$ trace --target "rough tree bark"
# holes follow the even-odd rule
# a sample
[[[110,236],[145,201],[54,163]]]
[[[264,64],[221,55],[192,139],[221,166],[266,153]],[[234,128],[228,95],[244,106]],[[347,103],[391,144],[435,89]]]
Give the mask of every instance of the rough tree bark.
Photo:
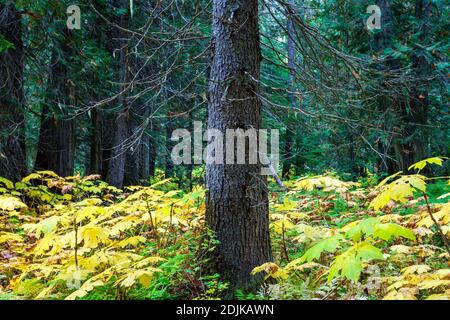
[[[0,5],[0,34],[13,46],[3,51],[0,47],[0,176],[13,180],[19,180],[26,172],[24,120],[23,111],[24,100],[23,87],[24,57],[22,35],[22,18],[12,2],[9,1],[5,4]]]
[[[206,168],[207,204],[206,217],[208,225],[215,231],[219,244],[217,250],[217,269],[230,280],[231,288],[254,288],[262,278],[250,276],[251,271],[254,267],[272,260],[269,232],[267,183],[265,178],[260,175],[261,164],[254,165],[248,164],[207,164]],[[258,24],[258,0],[214,0],[213,7],[212,39],[213,53],[209,90],[210,96],[208,120],[208,127],[225,133],[226,129],[259,129],[261,120],[261,103],[257,96],[259,89],[258,83],[261,57]]]

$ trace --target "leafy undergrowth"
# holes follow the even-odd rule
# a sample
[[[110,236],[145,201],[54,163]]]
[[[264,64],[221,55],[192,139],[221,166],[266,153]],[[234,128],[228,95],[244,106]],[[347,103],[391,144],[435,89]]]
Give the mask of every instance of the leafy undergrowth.
[[[218,299],[228,286],[209,266],[209,258],[217,243],[204,224],[204,190],[197,186],[190,194],[176,189],[168,179],[147,187],[131,187],[122,191],[108,185],[96,176],[62,178],[50,171],[33,173],[16,184],[0,177],[0,299]],[[246,299],[450,299],[449,255],[445,242],[450,232],[450,187],[446,179],[431,179],[419,174],[429,164],[442,164],[442,158],[433,158],[418,163],[414,168],[418,174],[410,175],[396,174],[377,184],[373,176],[356,183],[344,182],[332,174],[304,178],[287,182],[288,192],[271,192],[271,231],[275,262],[256,267],[254,272],[265,272],[267,281],[256,294],[236,293],[237,298]]]
[[[2,184],[0,200],[0,292],[4,298],[37,299],[172,299],[216,298],[225,288],[225,284],[221,283],[217,274],[203,274],[211,252],[215,246],[213,238],[204,226],[203,218],[204,206],[204,190],[199,188],[185,195],[181,190],[161,191],[170,181],[162,181],[149,187],[130,187],[123,192],[98,180],[98,176],[60,178],[52,172],[37,172],[15,184],[4,179],[0,180]]]
[[[371,177],[359,183],[344,182],[331,175],[304,178],[289,184],[290,191],[281,198],[274,194],[272,210],[272,242],[278,254],[277,263],[267,263],[254,269],[253,273],[266,272],[266,279],[272,280],[253,298],[274,299],[397,299],[406,300],[429,299],[450,299],[450,258],[447,240],[450,233],[450,187],[447,179],[431,179],[419,174],[429,164],[442,165],[443,158],[432,158],[420,162],[410,168],[419,173],[411,175],[394,174],[373,187],[369,187]]]

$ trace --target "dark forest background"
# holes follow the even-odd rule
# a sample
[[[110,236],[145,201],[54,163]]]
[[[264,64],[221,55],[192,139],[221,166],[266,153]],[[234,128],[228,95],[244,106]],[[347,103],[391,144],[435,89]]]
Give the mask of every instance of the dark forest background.
[[[147,182],[156,175],[176,178],[184,188],[202,180],[202,167],[173,165],[170,158],[172,131],[176,128],[191,128],[193,120],[206,122],[209,95],[207,88],[211,58],[211,1],[135,1],[121,0],[87,1],[2,1],[0,5],[0,175],[15,180],[33,170],[52,170],[63,176],[98,173],[111,184],[118,187]],[[263,106],[263,127],[281,130],[282,166],[279,173],[284,178],[328,170],[343,173],[350,179],[369,173],[392,173],[407,169],[411,164],[430,156],[444,156],[449,154],[448,66],[449,34],[448,4],[444,1],[375,1],[382,10],[382,29],[369,31],[366,26],[368,1],[288,1],[266,0],[259,3],[261,54],[260,98]],[[66,8],[73,3],[81,8],[81,30],[68,30]]]

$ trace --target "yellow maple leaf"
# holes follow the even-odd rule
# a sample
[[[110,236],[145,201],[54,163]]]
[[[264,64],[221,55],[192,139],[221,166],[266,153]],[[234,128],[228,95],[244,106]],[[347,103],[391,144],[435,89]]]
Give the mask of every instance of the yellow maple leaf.
[[[12,190],[10,189],[14,189],[14,183],[11,181],[3,177],[0,177],[0,183],[4,184],[6,188]]]
[[[443,294],[434,294],[427,297],[426,300],[450,300],[450,295],[445,293]]]
[[[141,268],[148,266],[150,264],[166,261],[164,258],[156,256],[151,256],[153,257],[148,257],[141,260],[135,263],[133,267],[138,269]]]
[[[287,218],[283,220],[274,221],[276,222],[271,223],[271,226],[275,232],[275,233],[280,234],[295,227],[295,225]]]
[[[85,296],[91,291],[97,287],[105,285],[104,284],[104,282],[100,280],[95,281],[91,282],[88,279],[81,287],[81,288],[75,291],[64,299],[67,300],[76,300],[76,298],[80,298]]]
[[[0,232],[0,244],[6,242],[12,241],[13,242],[23,242],[23,238],[19,235],[14,233]]]
[[[405,275],[416,274],[421,274],[426,273],[431,270],[431,267],[427,265],[413,265],[402,269],[402,273]]]
[[[83,208],[76,213],[76,221],[79,222],[83,221],[84,219],[88,219],[91,221],[98,216],[106,213],[106,211],[104,208],[97,206],[88,206]]]
[[[443,280],[433,279],[429,279],[423,281],[418,284],[418,287],[423,290],[428,289],[433,289],[438,287],[443,286],[447,287],[450,286],[450,280]]]
[[[254,275],[261,272],[266,272],[267,274],[265,278],[266,279],[270,277],[277,279],[287,279],[288,275],[285,270],[280,267],[277,264],[270,262],[266,263],[265,263],[260,266],[256,267],[252,270],[251,274]]]
[[[141,244],[146,242],[146,238],[141,236],[135,236],[133,237],[127,238],[114,245],[121,248],[124,248],[128,246],[130,246],[135,247]]]
[[[413,249],[412,247],[403,245],[393,245],[395,246],[391,246],[390,249],[392,251],[399,254],[406,254],[410,253]]]
[[[49,251],[53,248],[61,249],[61,243],[58,241],[60,237],[54,234],[49,234],[45,236],[37,243],[37,244],[33,251],[33,253],[37,256],[43,255]]]
[[[440,223],[445,224],[449,224],[450,222],[450,202],[449,202],[445,204],[443,204],[440,208],[438,212],[433,213],[433,217]],[[423,214],[424,218],[422,218],[418,223],[417,221],[417,226],[422,227],[427,227],[429,228],[434,225],[434,221],[431,218],[427,212]]]
[[[302,178],[296,181],[294,184],[295,187],[309,191],[316,189],[322,189],[325,191],[334,191],[345,192],[350,188],[359,184],[351,182],[345,182],[333,177],[327,176],[315,176],[317,177]]]
[[[384,300],[417,300],[416,295],[418,293],[418,289],[417,288],[405,287],[406,288],[402,288],[397,291],[395,290],[388,293],[383,299]]]
[[[96,226],[92,226],[88,225],[83,227],[80,230],[80,237],[78,240],[79,245],[82,241],[83,242],[83,246],[87,248],[94,248],[98,247],[99,244],[105,244],[109,242],[109,235],[106,229]]]
[[[427,164],[435,164],[441,166],[442,166],[444,158],[442,157],[435,157],[431,158],[425,159],[414,164],[409,167],[408,170],[410,170],[414,169],[419,171],[419,172],[425,168]]]
[[[23,203],[20,199],[12,196],[0,196],[0,211],[14,211],[12,210],[27,208],[27,205]]]
[[[415,190],[418,190],[422,192],[426,192],[426,177],[419,175],[407,175],[400,178],[383,187],[381,193],[371,201],[370,206],[376,210],[380,210],[390,203],[391,200],[402,203],[406,202],[408,198],[413,196]]]
[[[148,268],[140,270],[125,270],[127,271],[124,277],[120,278],[117,282],[120,286],[125,287],[129,287],[133,286],[138,280],[144,287],[148,288],[154,276],[155,271],[156,272],[160,272],[161,270],[156,268],[150,267],[148,267]]]

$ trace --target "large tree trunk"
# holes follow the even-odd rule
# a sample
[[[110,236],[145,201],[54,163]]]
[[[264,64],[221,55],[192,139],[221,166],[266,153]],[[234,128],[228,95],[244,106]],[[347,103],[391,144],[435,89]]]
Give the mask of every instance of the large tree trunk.
[[[53,50],[49,75],[46,101],[42,111],[40,133],[35,166],[36,170],[51,170],[62,176],[68,176],[73,175],[74,169],[75,139],[74,131],[75,125],[70,110],[73,103],[74,95],[74,89],[71,81],[69,77],[68,67],[71,53],[70,44],[71,32],[67,30],[63,30],[64,39],[56,42]]]
[[[267,181],[260,173],[261,163],[255,165],[247,164],[207,164],[206,169],[207,202],[206,218],[209,225],[215,232],[219,243],[217,250],[217,269],[230,280],[232,289],[238,288],[254,288],[262,278],[250,276],[251,271],[254,267],[272,260],[269,232],[268,201]],[[208,125],[209,129],[218,129],[225,135],[226,129],[259,129],[261,120],[261,105],[258,97],[259,85],[254,79],[259,79],[261,57],[258,26],[258,0],[214,0],[213,9],[212,41],[213,45],[213,59],[211,71]]]
[[[23,83],[24,59],[22,32],[22,19],[20,14],[16,9],[12,1],[8,1],[6,4],[0,5],[0,34],[13,46],[0,53],[0,175],[9,179],[18,180],[26,173],[24,120],[23,111],[24,104]]]

